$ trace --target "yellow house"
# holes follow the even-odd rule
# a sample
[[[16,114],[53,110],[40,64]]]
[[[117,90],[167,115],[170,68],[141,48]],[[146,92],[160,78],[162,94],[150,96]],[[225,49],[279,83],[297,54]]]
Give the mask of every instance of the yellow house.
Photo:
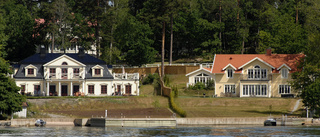
[[[249,97],[273,97],[294,96],[294,91],[293,93],[289,83],[292,79],[291,78],[291,74],[297,71],[297,66],[299,62],[304,56],[303,54],[272,54],[271,49],[267,49],[267,54],[216,54],[214,59],[213,66],[211,72],[213,74],[213,78],[215,82],[215,94],[221,97],[226,96]]]
[[[17,86],[21,87],[20,93],[22,94],[34,96],[72,96],[76,95],[99,96],[124,95],[139,95],[139,73],[128,74],[126,73],[117,74],[109,72],[112,66],[108,65],[103,61],[85,53],[83,51],[78,53],[68,53],[64,54],[58,53],[46,53],[43,49],[40,54],[35,54],[23,60],[14,66],[14,76]]]
[[[197,70],[190,73],[186,75],[190,79],[186,86],[197,84],[195,83],[201,82],[205,84],[208,80],[213,79],[215,83],[215,92],[216,96],[221,97],[277,97],[294,96],[295,94],[292,90],[290,84],[292,72],[293,73],[297,71],[297,66],[300,60],[304,58],[305,55],[301,54],[272,54],[271,49],[267,49],[267,54],[216,54],[214,58],[212,68],[203,68],[202,66]]]

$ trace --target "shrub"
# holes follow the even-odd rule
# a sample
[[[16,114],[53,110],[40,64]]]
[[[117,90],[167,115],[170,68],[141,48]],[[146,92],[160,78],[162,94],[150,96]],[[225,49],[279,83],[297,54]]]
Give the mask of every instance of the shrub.
[[[177,98],[179,94],[178,95],[178,90],[177,86],[175,86],[171,87],[171,88],[175,98]]]
[[[155,89],[156,93],[155,91],[156,95],[160,95],[161,93],[161,89],[160,78],[158,74],[155,74],[158,76],[154,78],[153,81],[154,91]]]
[[[169,78],[166,74],[163,78],[164,84],[165,86],[170,87],[170,83],[171,83]]]
[[[159,78],[159,75],[156,73],[152,74],[147,74],[149,75],[145,78],[143,80],[142,84],[144,85],[148,84],[152,84],[154,81],[154,80]]]
[[[170,92],[169,101],[169,105],[172,110],[176,113],[182,117],[186,117],[186,115],[187,115],[185,111],[176,105],[174,101],[174,93],[172,92]]]
[[[189,86],[190,89],[195,90],[201,90],[205,89],[205,84],[201,83],[203,82],[199,82],[194,85]]]

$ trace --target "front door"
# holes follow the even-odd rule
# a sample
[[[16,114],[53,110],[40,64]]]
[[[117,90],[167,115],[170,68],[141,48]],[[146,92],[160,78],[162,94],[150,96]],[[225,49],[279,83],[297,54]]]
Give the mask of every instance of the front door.
[[[125,91],[127,95],[131,95],[131,85],[126,85],[126,91]]]
[[[50,85],[49,90],[49,95],[52,96],[57,96],[56,87],[55,85]]]
[[[66,85],[62,85],[61,88],[61,96],[67,96],[68,94],[68,86]]]
[[[79,85],[73,85],[73,93],[76,94],[77,94],[78,91],[79,93]]]

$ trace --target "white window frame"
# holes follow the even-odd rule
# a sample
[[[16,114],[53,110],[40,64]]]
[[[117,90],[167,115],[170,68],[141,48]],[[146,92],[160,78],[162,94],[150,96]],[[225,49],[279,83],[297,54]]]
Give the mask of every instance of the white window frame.
[[[206,85],[209,80],[211,80],[211,79],[210,75],[203,73],[200,74],[195,76],[194,79],[194,84],[199,83],[197,82],[201,82]]]
[[[266,84],[256,85],[251,84],[253,85],[251,85],[247,84],[249,85],[245,84],[247,85],[242,85],[242,96],[251,96],[266,97],[268,92],[267,90],[267,86]]]
[[[291,86],[289,85],[279,85],[278,92],[280,94],[291,94]]]
[[[261,68],[256,68],[252,69],[248,69],[248,79],[257,80],[263,79],[267,79],[267,69]]]
[[[235,85],[224,85],[224,93],[230,93],[235,94],[236,93],[235,89]]]
[[[288,76],[289,70],[286,68],[282,68],[281,71],[281,78],[286,78],[284,79],[288,78]]]
[[[233,75],[234,72],[233,69],[227,69],[227,78],[233,78],[234,73]]]

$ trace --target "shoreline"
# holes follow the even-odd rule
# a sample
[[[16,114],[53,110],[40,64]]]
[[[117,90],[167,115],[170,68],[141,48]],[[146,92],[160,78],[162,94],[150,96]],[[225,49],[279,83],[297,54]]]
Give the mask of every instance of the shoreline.
[[[123,126],[123,124],[126,121],[134,125],[137,123],[136,125],[141,125],[141,121],[154,123],[156,121],[175,121],[176,126],[185,125],[189,126],[198,125],[254,125],[263,125],[263,122],[268,119],[264,117],[227,117],[211,118],[208,117],[204,118],[105,118],[86,118],[82,119],[70,118],[41,118],[46,121],[46,126],[84,126],[89,124],[86,123],[92,119],[99,119],[105,121],[99,121],[100,127],[105,123],[112,121],[121,121]],[[288,126],[296,126],[301,125],[310,126],[320,126],[320,122],[315,123],[316,119],[308,118],[288,118],[285,124],[277,119],[277,126],[285,125]],[[34,126],[36,119],[34,118],[30,118],[26,119],[15,119],[5,122],[10,122],[10,126],[14,127],[25,126]],[[81,120],[82,123],[78,124],[75,123],[76,120]],[[116,124],[112,126],[122,126]],[[94,125],[94,123],[91,123],[88,125]]]

